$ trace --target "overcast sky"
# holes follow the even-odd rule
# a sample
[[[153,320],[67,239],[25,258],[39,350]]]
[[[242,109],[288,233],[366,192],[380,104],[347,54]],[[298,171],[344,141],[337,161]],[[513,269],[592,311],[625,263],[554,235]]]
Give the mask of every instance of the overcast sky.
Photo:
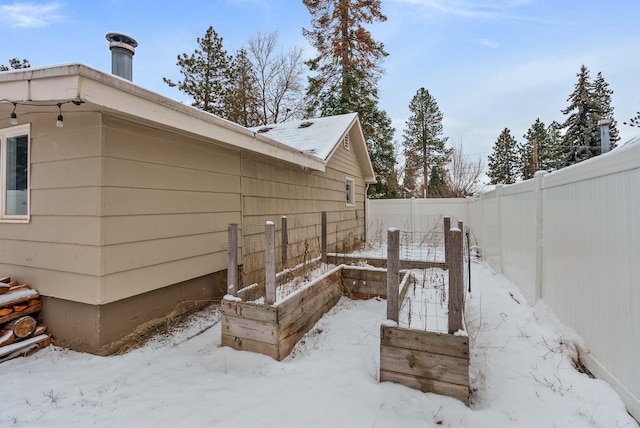
[[[383,43],[389,55],[383,65],[386,72],[380,83],[380,106],[392,118],[398,141],[409,113],[408,104],[419,88],[424,87],[435,97],[444,116],[444,134],[454,143],[462,143],[466,155],[487,157],[501,131],[508,127],[519,142],[538,116],[545,124],[566,119],[562,111],[577,80],[576,74],[583,63],[590,70],[592,79],[601,71],[613,92],[614,115],[623,141],[637,134],[640,130],[623,125],[640,110],[640,0],[382,0],[382,11],[389,20],[369,27],[375,39]],[[163,83],[162,77],[180,80],[176,59],[177,54],[192,52],[210,24],[222,38],[224,46],[230,53],[245,45],[248,39],[260,32],[278,31],[282,47],[299,46],[310,56],[314,53],[302,35],[302,27],[310,27],[310,15],[300,0],[183,0],[179,1],[63,0],[57,1],[0,1],[0,64],[7,64],[12,57],[27,58],[34,68],[76,61],[109,73],[111,65],[105,33],[115,31],[131,35],[140,43],[134,58],[134,83],[180,101],[189,102],[188,98]]]

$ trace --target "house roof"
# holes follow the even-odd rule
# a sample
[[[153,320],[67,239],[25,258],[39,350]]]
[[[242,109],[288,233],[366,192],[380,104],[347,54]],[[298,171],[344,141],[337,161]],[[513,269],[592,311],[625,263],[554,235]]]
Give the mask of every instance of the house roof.
[[[326,161],[336,144],[342,139],[357,117],[356,113],[346,114],[299,121],[294,121],[249,128],[252,130],[274,139],[293,148],[320,158]]]
[[[355,128],[355,132],[351,133],[350,144],[354,147],[356,154],[360,161],[363,174],[365,181],[370,183],[375,182],[375,177],[359,122],[357,112],[339,115],[273,124],[250,128],[254,132],[264,135],[292,148],[319,158],[327,163],[342,142],[345,136],[349,134],[351,130]]]
[[[258,132],[219,117],[145,89],[123,78],[76,63],[40,68],[32,68],[0,73],[0,92],[5,100],[53,103],[72,100],[83,100],[82,106],[68,105],[69,111],[101,111],[115,115],[128,117],[159,128],[168,128],[201,138],[212,143],[261,154],[314,170],[324,171],[328,160],[343,136],[356,125],[359,142],[357,152],[362,164],[363,173],[367,182],[374,182],[373,171],[356,114],[342,115],[331,118],[313,119],[314,125],[309,127],[308,132],[296,132],[301,121],[275,125],[271,133]],[[0,109],[5,106],[10,109],[10,104],[0,102]]]

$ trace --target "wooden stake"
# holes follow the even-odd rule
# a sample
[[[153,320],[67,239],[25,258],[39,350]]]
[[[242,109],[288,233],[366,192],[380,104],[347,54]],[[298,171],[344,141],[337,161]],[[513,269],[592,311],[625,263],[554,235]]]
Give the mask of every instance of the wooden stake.
[[[387,319],[397,322],[399,321],[399,243],[399,230],[396,228],[388,228],[387,247]]]
[[[327,263],[327,212],[322,210],[321,219],[321,251],[322,263]]]
[[[267,221],[265,227],[265,239],[266,243],[265,252],[265,284],[266,292],[265,299],[267,304],[272,306],[276,301],[276,273],[275,250],[275,225],[272,221]]]
[[[237,295],[238,281],[237,283],[238,273],[237,267],[238,265],[237,261],[238,247],[238,224],[233,223],[228,225],[228,260],[227,283],[227,294],[235,296]]]
[[[281,261],[282,259],[282,270],[287,269],[288,249],[288,239],[287,220],[287,216],[282,216],[281,221],[281,232],[282,250],[281,255],[282,253]]]
[[[464,296],[464,277],[463,250],[462,225],[461,221],[456,228],[450,229],[449,234],[449,249],[450,260],[448,261],[449,281],[448,327],[449,334],[453,334],[459,330],[463,330],[462,315]]]
[[[451,218],[447,216],[443,219],[444,240],[445,258],[445,264],[449,264],[449,257],[448,253],[449,245],[449,235],[451,224]]]

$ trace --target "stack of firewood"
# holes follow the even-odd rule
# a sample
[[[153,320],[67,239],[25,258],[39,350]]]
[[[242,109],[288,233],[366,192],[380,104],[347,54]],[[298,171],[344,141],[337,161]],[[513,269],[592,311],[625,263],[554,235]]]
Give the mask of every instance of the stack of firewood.
[[[0,362],[23,355],[29,354],[41,348],[48,346],[52,337],[46,333],[47,327],[37,321],[43,305],[39,294],[27,284],[21,284],[16,281],[11,281],[10,277],[0,278]]]

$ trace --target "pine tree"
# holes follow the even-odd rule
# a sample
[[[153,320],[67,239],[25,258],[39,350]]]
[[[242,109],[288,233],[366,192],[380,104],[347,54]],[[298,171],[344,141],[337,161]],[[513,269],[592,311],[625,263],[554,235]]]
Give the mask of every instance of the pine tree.
[[[185,53],[177,56],[177,64],[180,68],[180,73],[184,76],[183,80],[176,83],[166,77],[162,80],[171,87],[176,87],[181,91],[191,96],[193,100],[192,105],[205,111],[221,116],[226,117],[224,109],[226,93],[231,76],[230,64],[232,63],[232,57],[223,49],[222,40],[211,26],[207,30],[203,38],[197,38],[198,47],[190,56]]]
[[[5,71],[15,70],[22,69],[30,68],[31,66],[28,60],[26,59],[19,60],[18,58],[13,58],[9,60],[9,66],[6,66],[2,64],[0,64],[0,72]]]
[[[527,180],[533,177],[537,169],[537,141],[526,139],[524,143],[518,144],[517,149],[519,161],[518,164],[518,174],[522,180]]]
[[[394,169],[396,161],[395,149],[392,142],[395,129],[391,125],[391,120],[385,111],[373,108],[360,112],[361,120],[368,125],[368,132],[369,136],[366,140],[366,143],[374,171],[376,174],[377,182],[369,187],[369,196],[376,198],[393,198],[397,197],[397,183],[395,179]]]
[[[617,127],[617,123],[614,118],[613,113],[614,109],[611,104],[611,96],[614,92],[609,87],[608,83],[604,79],[601,72],[598,72],[597,76],[593,84],[593,93],[598,110],[597,114],[598,120],[611,120],[609,127],[610,148],[612,149],[616,147],[616,143],[620,140],[619,133]]]
[[[521,162],[520,166],[521,178],[525,180],[532,178],[537,170],[553,171],[562,166],[558,163],[557,139],[560,133],[557,129],[557,122],[553,122],[553,126],[547,127],[538,117],[533,125],[529,128],[524,136],[525,142],[518,146]]]
[[[446,184],[444,180],[445,172],[443,166],[440,164],[436,164],[431,167],[430,170],[428,182],[428,196],[433,197],[444,197],[447,192]]]
[[[447,162],[451,151],[445,148],[446,137],[441,136],[443,128],[442,123],[443,115],[439,109],[436,101],[425,88],[420,88],[410,102],[409,109],[412,114],[406,122],[406,127],[403,133],[403,143],[406,162],[410,165],[412,170],[419,171],[422,178],[421,195],[427,198],[430,187],[429,180],[431,170]]]
[[[518,162],[517,141],[512,137],[508,128],[505,128],[500,135],[494,145],[492,154],[488,156],[488,163],[489,169],[488,174],[491,184],[511,184],[515,182],[518,176]]]
[[[257,126],[263,123],[258,111],[259,99],[259,95],[257,83],[253,65],[249,59],[245,49],[240,49],[236,54],[230,67],[230,77],[228,85],[223,91],[225,95],[224,102],[224,117],[227,119],[247,127]]]
[[[314,74],[310,77],[306,96],[307,116],[325,116],[353,112],[359,113],[363,131],[378,180],[378,184],[370,187],[370,195],[378,197],[390,197],[394,192],[391,186],[395,162],[395,157],[392,140],[394,130],[386,113],[379,108],[377,84],[382,73],[381,62],[387,54],[382,44],[375,41],[363,25],[378,22],[384,22],[387,17],[380,12],[381,0],[302,0],[312,16],[311,29],[303,29],[303,33],[317,52],[317,56],[306,63]]]
[[[573,92],[568,99],[570,105],[561,112],[569,116],[562,126],[566,130],[563,139],[562,150],[564,154],[564,165],[568,166],[601,154],[600,139],[600,132],[597,123],[599,119],[600,109],[594,91],[594,86],[590,80],[589,71],[583,64],[578,75],[578,79]]]
[[[546,129],[549,138],[548,145],[544,144],[539,147],[539,155],[540,169],[551,172],[559,169],[564,166],[564,159],[562,151],[563,137],[561,132],[562,128],[561,124],[554,120]]]

